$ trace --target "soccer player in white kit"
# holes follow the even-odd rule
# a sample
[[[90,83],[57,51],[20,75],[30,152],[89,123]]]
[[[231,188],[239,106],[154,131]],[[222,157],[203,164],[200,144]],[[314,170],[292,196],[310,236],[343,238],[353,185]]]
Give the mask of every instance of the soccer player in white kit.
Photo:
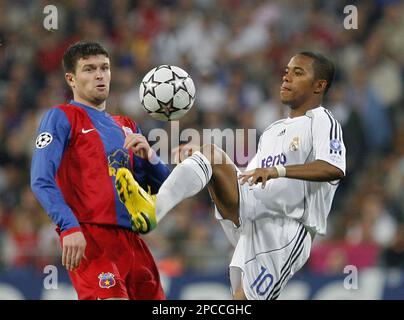
[[[281,101],[290,108],[289,117],[269,125],[260,138],[257,152],[245,171],[241,172],[221,149],[213,145],[205,145],[201,148],[186,146],[179,151],[181,162],[164,182],[155,198],[146,199],[143,191],[139,193],[140,187],[127,170],[119,169],[117,176],[117,190],[132,216],[142,227],[141,233],[148,232],[149,220],[160,221],[166,213],[182,200],[196,194],[207,185],[215,206],[215,214],[235,249],[230,265],[230,278],[234,299],[257,299],[261,300],[276,299],[288,281],[308,260],[313,239],[316,234],[322,235],[326,233],[327,218],[339,181],[345,174],[345,148],[340,125],[328,110],[322,106],[323,97],[332,84],[334,73],[333,63],[319,53],[301,52],[291,58],[285,70],[280,91]]]

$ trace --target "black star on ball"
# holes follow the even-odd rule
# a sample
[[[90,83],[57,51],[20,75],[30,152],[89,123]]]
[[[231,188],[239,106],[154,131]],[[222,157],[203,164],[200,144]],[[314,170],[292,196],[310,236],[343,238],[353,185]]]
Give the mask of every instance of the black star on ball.
[[[146,96],[148,92],[154,96],[156,96],[155,92],[155,88],[159,85],[159,82],[155,82],[154,79],[154,77],[152,76],[149,81],[145,82],[142,83],[144,87],[144,91],[143,96]]]
[[[165,116],[169,117],[172,112],[178,110],[178,109],[173,106],[173,100],[171,99],[167,102],[166,103],[158,100],[159,106],[160,104],[160,109],[155,112],[160,113],[167,115]]]
[[[185,80],[188,78],[179,76],[174,72],[173,73],[173,79],[166,81],[174,86],[174,96],[180,89],[184,89],[182,90],[187,91],[187,89],[185,85]]]

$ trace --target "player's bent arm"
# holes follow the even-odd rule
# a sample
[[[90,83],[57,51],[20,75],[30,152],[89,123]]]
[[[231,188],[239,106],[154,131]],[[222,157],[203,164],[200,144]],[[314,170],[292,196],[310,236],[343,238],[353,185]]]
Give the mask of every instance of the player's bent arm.
[[[312,181],[317,181],[321,182],[337,180],[343,178],[345,175],[343,171],[339,168],[325,161],[321,160],[316,160],[307,164],[295,165],[291,165],[285,166],[285,177],[294,179],[298,179]]]
[[[250,186],[261,182],[263,189],[265,187],[267,180],[283,177],[287,178],[321,182],[324,181],[331,181],[340,179],[345,176],[343,171],[335,166],[323,160],[316,160],[307,164],[283,166],[278,166],[267,168],[258,168],[244,172],[239,175],[240,183],[243,184],[248,181]]]

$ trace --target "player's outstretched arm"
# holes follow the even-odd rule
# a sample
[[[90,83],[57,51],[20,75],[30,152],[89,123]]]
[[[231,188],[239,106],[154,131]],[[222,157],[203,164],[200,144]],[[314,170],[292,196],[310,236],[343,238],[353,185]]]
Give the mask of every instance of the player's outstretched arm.
[[[262,183],[262,188],[264,188],[267,180],[282,177],[312,181],[331,181],[340,179],[344,177],[344,173],[342,170],[327,162],[322,160],[316,160],[307,164],[283,166],[278,166],[267,168],[259,168],[241,173],[238,177],[240,179],[240,183],[243,184],[247,182],[251,185],[259,183]]]
[[[316,160],[307,164],[297,165],[293,165],[285,166],[286,172],[285,177],[295,179],[324,182],[329,181],[337,180],[343,178],[345,175],[343,171],[339,168],[325,161],[321,160]]]

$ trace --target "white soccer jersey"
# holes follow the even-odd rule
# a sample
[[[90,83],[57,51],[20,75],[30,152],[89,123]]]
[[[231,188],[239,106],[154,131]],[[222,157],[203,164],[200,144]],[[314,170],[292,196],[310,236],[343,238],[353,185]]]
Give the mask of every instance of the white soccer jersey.
[[[323,160],[339,168],[345,173],[346,162],[345,157],[346,150],[343,141],[341,126],[327,109],[320,106],[307,112],[304,116],[279,120],[268,127],[261,136],[257,153],[248,168],[261,167],[271,167],[277,165],[291,165],[308,163],[317,160]],[[326,220],[331,208],[333,198],[338,185],[338,181],[330,182],[316,182],[285,178],[278,178],[268,181],[266,186],[263,190],[260,183],[253,187],[255,201],[254,220],[268,216],[280,216],[285,215],[301,222],[321,235],[326,233]]]

